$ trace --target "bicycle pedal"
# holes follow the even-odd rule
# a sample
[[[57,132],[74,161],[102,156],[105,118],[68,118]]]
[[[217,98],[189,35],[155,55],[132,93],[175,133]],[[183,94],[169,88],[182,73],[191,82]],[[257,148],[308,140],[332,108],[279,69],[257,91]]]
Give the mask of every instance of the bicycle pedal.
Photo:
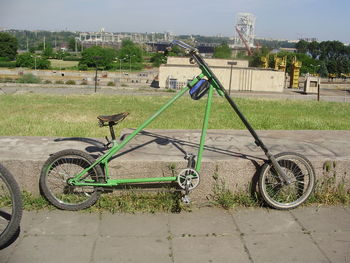
[[[183,203],[188,205],[189,203],[190,205],[190,201],[191,202],[189,197],[186,195],[185,195],[181,198]]]

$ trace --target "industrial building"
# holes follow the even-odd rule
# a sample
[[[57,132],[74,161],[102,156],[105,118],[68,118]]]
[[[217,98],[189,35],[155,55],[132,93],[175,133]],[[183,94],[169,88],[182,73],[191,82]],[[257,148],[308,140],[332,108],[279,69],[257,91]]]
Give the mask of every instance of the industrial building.
[[[284,71],[276,71],[271,69],[253,68],[248,68],[248,61],[244,60],[212,59],[206,59],[206,61],[216,75],[227,90],[234,91],[243,91],[247,92],[251,91],[272,92],[283,92],[285,81],[285,75]],[[196,76],[200,74],[200,70],[197,66],[190,63],[188,58],[180,57],[168,57],[167,64],[159,66],[159,87],[161,88],[178,89],[184,86]]]

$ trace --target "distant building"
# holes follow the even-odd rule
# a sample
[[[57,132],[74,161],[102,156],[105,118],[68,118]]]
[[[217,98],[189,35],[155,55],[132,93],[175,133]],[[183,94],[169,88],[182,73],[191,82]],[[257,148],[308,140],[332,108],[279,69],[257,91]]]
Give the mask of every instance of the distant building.
[[[216,75],[227,90],[250,92],[248,91],[279,92],[283,92],[285,80],[285,73],[282,71],[275,71],[270,69],[250,68],[248,66],[248,61],[244,60],[211,59],[206,59],[206,61]],[[161,88],[178,89],[184,86],[196,76],[200,73],[200,69],[195,65],[190,64],[189,58],[179,57],[168,57],[167,64],[159,66],[159,87]]]

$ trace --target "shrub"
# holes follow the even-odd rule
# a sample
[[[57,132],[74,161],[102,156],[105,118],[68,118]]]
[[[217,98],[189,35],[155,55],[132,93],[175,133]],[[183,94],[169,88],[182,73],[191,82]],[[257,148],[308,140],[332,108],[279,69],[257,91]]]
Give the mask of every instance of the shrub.
[[[9,78],[0,78],[0,83],[14,83],[17,81],[15,79]]]
[[[113,81],[109,81],[107,84],[107,86],[115,86],[115,83]]]
[[[30,73],[27,73],[22,76],[22,77],[17,80],[18,83],[40,83],[41,81],[42,80],[38,77]]]
[[[52,84],[52,81],[50,80],[45,80],[44,83],[47,84]]]
[[[83,85],[87,85],[88,84],[86,80],[84,80],[79,84]]]
[[[73,80],[67,80],[65,84],[70,85],[74,85],[77,83]]]
[[[16,66],[16,62],[10,61],[0,61],[0,67],[11,68],[15,68]]]
[[[61,80],[57,80],[56,79],[55,84],[63,84],[65,83]]]
[[[71,56],[67,56],[63,58],[63,61],[80,61],[81,58],[79,57]]]

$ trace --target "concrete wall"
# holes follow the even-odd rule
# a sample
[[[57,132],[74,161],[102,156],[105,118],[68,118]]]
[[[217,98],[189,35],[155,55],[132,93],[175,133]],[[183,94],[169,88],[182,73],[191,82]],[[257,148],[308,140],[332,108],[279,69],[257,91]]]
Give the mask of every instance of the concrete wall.
[[[207,58],[209,59],[205,59],[206,63],[210,66],[226,67],[229,65],[228,62],[234,62],[237,64],[232,66],[234,67],[248,67],[249,62],[247,61],[249,60],[239,60],[219,59],[211,59]],[[168,65],[191,65],[188,57],[168,57],[167,62]]]
[[[227,90],[240,91],[253,91],[276,92],[283,92],[285,76],[284,72],[278,71],[234,66],[231,71],[231,66],[211,66],[212,70]],[[192,79],[200,73],[200,69],[195,65],[185,64],[186,65],[174,64],[171,63],[180,62],[183,58],[177,60],[172,58],[169,64],[160,66],[159,71],[159,84],[160,88],[169,88],[169,79],[177,79],[178,85],[177,89],[185,85],[186,85],[188,81]],[[231,78],[231,88],[230,85],[230,76]],[[224,61],[220,61],[221,64]]]
[[[30,73],[39,77],[42,81],[49,80],[54,82],[59,80],[65,82],[68,80],[74,80],[76,84],[80,84],[83,82],[87,82],[88,85],[94,85],[96,71],[81,71],[59,70],[34,70],[18,68],[16,69],[0,69],[0,78],[8,78],[15,79],[19,78],[24,74]],[[141,72],[131,73],[123,71],[122,72],[98,71],[98,85],[106,85],[110,82],[119,83],[137,83],[150,84],[154,79],[158,73],[158,70],[150,70]]]

